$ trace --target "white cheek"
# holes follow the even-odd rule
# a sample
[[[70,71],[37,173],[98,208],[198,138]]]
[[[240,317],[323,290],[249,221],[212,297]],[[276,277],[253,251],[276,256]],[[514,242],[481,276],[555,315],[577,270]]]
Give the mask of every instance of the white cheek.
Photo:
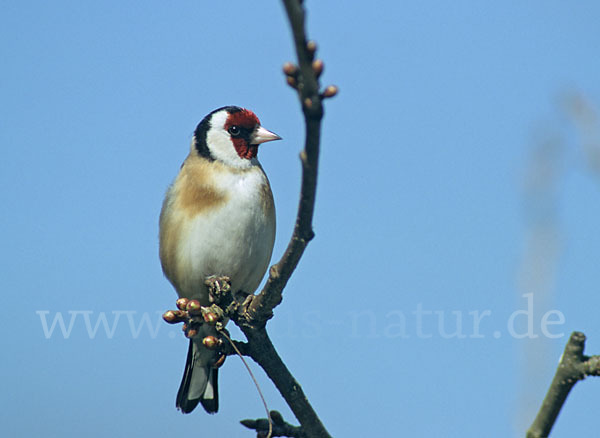
[[[212,128],[207,131],[207,144],[213,157],[218,160],[223,162],[228,165],[240,168],[247,168],[252,165],[252,161],[239,157],[236,151],[228,133],[222,129],[214,129],[214,127],[221,127],[225,125],[228,114],[225,112],[221,112],[213,115],[210,123]]]
[[[228,134],[220,130],[211,129],[207,134],[206,140],[211,153],[215,158],[228,164],[242,159],[238,155],[230,139]]]

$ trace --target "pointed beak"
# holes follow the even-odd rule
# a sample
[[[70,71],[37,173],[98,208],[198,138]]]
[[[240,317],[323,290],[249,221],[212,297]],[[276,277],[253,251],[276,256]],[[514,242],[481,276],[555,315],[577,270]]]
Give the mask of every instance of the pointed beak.
[[[262,144],[263,143],[276,140],[280,140],[281,138],[280,136],[266,129],[261,126],[259,126],[252,134],[250,139],[250,143],[254,145]]]

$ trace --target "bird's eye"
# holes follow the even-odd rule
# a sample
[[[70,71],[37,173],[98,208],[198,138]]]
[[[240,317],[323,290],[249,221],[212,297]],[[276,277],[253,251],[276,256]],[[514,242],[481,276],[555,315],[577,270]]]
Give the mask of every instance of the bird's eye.
[[[228,131],[231,135],[235,137],[240,135],[241,131],[240,127],[237,125],[232,125],[228,130]]]

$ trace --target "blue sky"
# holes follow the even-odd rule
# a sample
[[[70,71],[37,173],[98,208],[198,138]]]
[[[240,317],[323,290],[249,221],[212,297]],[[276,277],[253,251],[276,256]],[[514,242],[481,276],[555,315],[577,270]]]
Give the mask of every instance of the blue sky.
[[[589,171],[576,127],[561,103],[563,96],[581,92],[592,105],[600,106],[599,2],[346,2],[341,9],[327,2],[307,1],[309,35],[318,42],[325,63],[324,84],[337,83],[341,95],[326,102],[320,176],[314,225],[316,234],[288,287],[269,328],[277,348],[334,436],[521,436],[539,406],[569,332],[582,329],[589,337],[586,353],[600,353],[598,276],[600,196],[599,175]],[[25,436],[163,436],[174,431],[204,435],[249,436],[236,421],[263,416],[260,400],[238,359],[229,358],[221,374],[221,412],[211,417],[200,411],[184,417],[173,407],[188,345],[178,329],[159,322],[161,312],[173,306],[176,295],[162,275],[157,254],[157,222],[163,195],[186,155],[195,125],[211,110],[230,103],[254,109],[264,125],[285,139],[262,147],[258,155],[273,185],[279,230],[273,257],[281,256],[291,233],[297,205],[303,125],[295,94],[285,84],[280,66],[295,53],[280,2],[159,2],[3,1],[0,19],[0,143],[1,223],[0,285],[5,316],[2,320],[3,378],[0,419],[7,434]],[[578,436],[594,426],[600,381],[577,384],[551,436]],[[556,154],[543,154],[557,172],[538,192],[525,190],[540,162],[531,158],[547,139],[556,140]],[[270,407],[294,419],[270,383],[257,371]],[[541,328],[543,316],[549,311],[565,322]],[[526,339],[528,314],[538,339]],[[58,316],[64,318],[65,330],[51,324]],[[523,294],[535,292],[531,310]]]

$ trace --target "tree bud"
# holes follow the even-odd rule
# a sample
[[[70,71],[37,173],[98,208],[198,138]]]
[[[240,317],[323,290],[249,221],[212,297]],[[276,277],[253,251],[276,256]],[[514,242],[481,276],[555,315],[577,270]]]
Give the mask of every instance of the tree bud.
[[[167,310],[162,316],[165,322],[172,324],[178,322],[178,318],[174,311],[172,310]]]
[[[324,67],[324,64],[322,60],[318,59],[312,62],[312,66],[313,70],[317,76],[317,77],[321,75],[323,71]]]
[[[196,313],[200,311],[201,310],[201,306],[198,300],[191,300],[187,303],[186,310],[191,313]]]
[[[215,313],[211,312],[210,312],[203,314],[203,317],[206,323],[213,325],[218,321],[218,317]]]
[[[224,363],[226,358],[226,355],[223,354],[216,360],[213,366],[213,368],[217,369],[221,367]]]
[[[179,310],[186,310],[187,305],[189,301],[189,299],[187,298],[180,298],[176,301],[176,305]]]
[[[206,336],[203,340],[202,342],[204,346],[208,349],[213,350],[217,348],[219,346],[220,342],[215,336]]]
[[[323,97],[326,98],[330,98],[334,96],[338,93],[338,87],[334,85],[328,85],[322,94]]]
[[[285,62],[282,69],[285,74],[289,76],[292,76],[296,74],[297,72],[297,67],[293,64],[290,62]]]

